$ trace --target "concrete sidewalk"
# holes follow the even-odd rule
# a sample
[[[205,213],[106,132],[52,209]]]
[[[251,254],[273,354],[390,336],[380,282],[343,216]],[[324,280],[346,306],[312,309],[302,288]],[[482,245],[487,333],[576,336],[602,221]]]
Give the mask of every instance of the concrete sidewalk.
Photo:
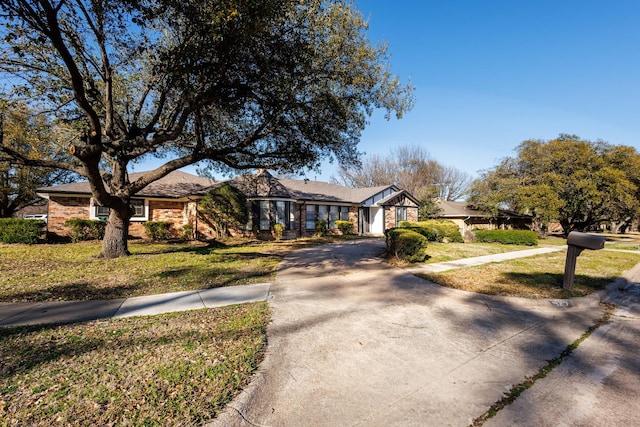
[[[473,257],[438,263],[426,264],[406,269],[406,271],[417,272],[428,272],[432,273],[441,272],[454,269],[481,265],[486,263],[499,262],[549,253],[562,251],[566,251],[567,246],[555,246],[551,247],[542,247],[538,248],[521,250],[483,256]]]
[[[31,303],[0,303],[0,326],[9,326],[39,324],[84,322],[98,319],[153,315],[179,311],[194,310],[248,302],[266,301],[271,287],[271,283],[226,287],[194,291],[179,292],[111,300],[75,301]]]

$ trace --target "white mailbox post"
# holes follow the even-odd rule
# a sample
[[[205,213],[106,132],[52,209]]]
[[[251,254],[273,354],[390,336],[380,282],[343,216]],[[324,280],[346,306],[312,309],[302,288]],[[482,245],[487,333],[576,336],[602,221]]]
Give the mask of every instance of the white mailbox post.
[[[570,232],[567,239],[568,248],[565,265],[563,288],[569,290],[573,289],[574,285],[576,262],[577,258],[584,249],[596,250],[603,249],[605,244],[605,237],[579,232]]]

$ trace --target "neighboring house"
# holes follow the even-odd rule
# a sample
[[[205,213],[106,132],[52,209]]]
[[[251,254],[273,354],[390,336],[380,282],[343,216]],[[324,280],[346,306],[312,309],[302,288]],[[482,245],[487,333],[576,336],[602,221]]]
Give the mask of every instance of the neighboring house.
[[[493,230],[498,229],[531,229],[532,223],[532,217],[528,215],[521,215],[505,210],[499,210],[497,216],[488,214],[474,207],[466,202],[448,201],[440,200],[437,202],[440,210],[436,217],[450,220],[457,224],[461,233],[475,229]]]
[[[314,234],[316,221],[325,219],[331,231],[336,229],[335,220],[348,220],[354,223],[354,232],[361,234],[382,234],[386,229],[394,227],[402,220],[417,221],[418,201],[411,195],[393,185],[369,188],[355,189],[318,181],[274,178],[268,171],[260,171],[255,175],[246,175],[225,181],[243,192],[247,198],[252,214],[249,223],[236,233],[255,233],[265,237],[271,236],[273,225],[278,222],[285,226],[285,236],[289,238]],[[171,221],[176,236],[184,225],[191,226],[199,238],[215,237],[213,229],[198,212],[198,201],[203,198],[209,189],[221,184],[180,171],[175,171],[144,188],[132,200],[135,214],[131,219],[130,236],[144,237],[144,229],[142,225],[145,221]],[[72,218],[100,219],[108,217],[108,209],[95,204],[91,196],[88,182],[80,182],[38,189],[38,194],[49,200],[48,232],[63,236],[68,235],[70,230],[63,225],[65,221]],[[132,173],[129,178],[134,181],[139,174]]]

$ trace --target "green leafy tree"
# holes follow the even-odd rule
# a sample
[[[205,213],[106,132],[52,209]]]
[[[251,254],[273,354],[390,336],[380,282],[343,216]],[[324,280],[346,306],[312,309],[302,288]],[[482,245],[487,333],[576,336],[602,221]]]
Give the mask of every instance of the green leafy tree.
[[[126,255],[131,197],[154,181],[179,168],[199,162],[204,168],[226,172],[263,167],[284,172],[318,167],[327,157],[344,163],[357,162],[357,143],[368,118],[377,107],[400,116],[413,105],[412,88],[401,84],[390,72],[385,45],[373,46],[366,36],[367,23],[351,2],[310,0],[196,1],[152,0],[143,2],[116,0],[104,1],[0,0],[0,71],[11,90],[7,95],[32,100],[33,105],[69,124],[74,131],[66,143],[74,161],[61,161],[53,158],[33,159],[3,144],[0,150],[22,165],[71,170],[87,178],[96,203],[111,208],[101,254],[108,258]],[[168,158],[163,165],[130,182],[128,167],[151,156]]]
[[[498,166],[485,172],[472,186],[470,202],[492,213],[499,207],[507,208],[517,212],[531,214],[538,225],[544,231],[548,222],[555,220],[559,222],[566,234],[574,230],[582,231],[605,221],[619,221],[622,217],[630,221],[632,217],[637,217],[638,207],[638,187],[631,177],[633,166],[638,159],[638,154],[633,148],[583,140],[576,136],[563,134],[551,141],[528,140],[517,146],[517,157],[504,159]],[[630,160],[624,161],[622,153]]]
[[[239,190],[226,183],[224,183],[219,186],[212,189],[208,192],[200,204],[199,211],[212,225],[218,236],[229,236],[229,226],[241,227],[247,223],[249,219],[249,212],[245,195]]]
[[[54,158],[60,160],[68,158],[64,151],[54,143],[58,137],[54,124],[50,123],[42,116],[34,116],[24,103],[14,103],[0,102],[0,146],[6,146],[26,157],[32,159]],[[75,174],[60,169],[28,167],[15,162],[9,157],[0,152],[0,217],[6,218],[12,216],[22,208],[35,204],[39,199],[35,191],[39,187],[65,183],[75,178]]]

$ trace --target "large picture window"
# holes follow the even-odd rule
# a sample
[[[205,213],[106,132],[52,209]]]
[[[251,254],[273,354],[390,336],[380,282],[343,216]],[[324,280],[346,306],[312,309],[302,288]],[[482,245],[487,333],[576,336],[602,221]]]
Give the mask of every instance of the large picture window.
[[[308,204],[306,207],[306,230],[314,230],[317,220],[323,220],[327,222],[329,229],[337,229],[335,222],[337,220],[349,220],[349,206],[325,205]]]
[[[273,225],[277,223],[284,225],[286,230],[293,230],[295,227],[295,220],[294,216],[295,202],[283,201],[260,200],[254,202],[254,221],[258,220],[259,231],[267,231],[271,230]]]

